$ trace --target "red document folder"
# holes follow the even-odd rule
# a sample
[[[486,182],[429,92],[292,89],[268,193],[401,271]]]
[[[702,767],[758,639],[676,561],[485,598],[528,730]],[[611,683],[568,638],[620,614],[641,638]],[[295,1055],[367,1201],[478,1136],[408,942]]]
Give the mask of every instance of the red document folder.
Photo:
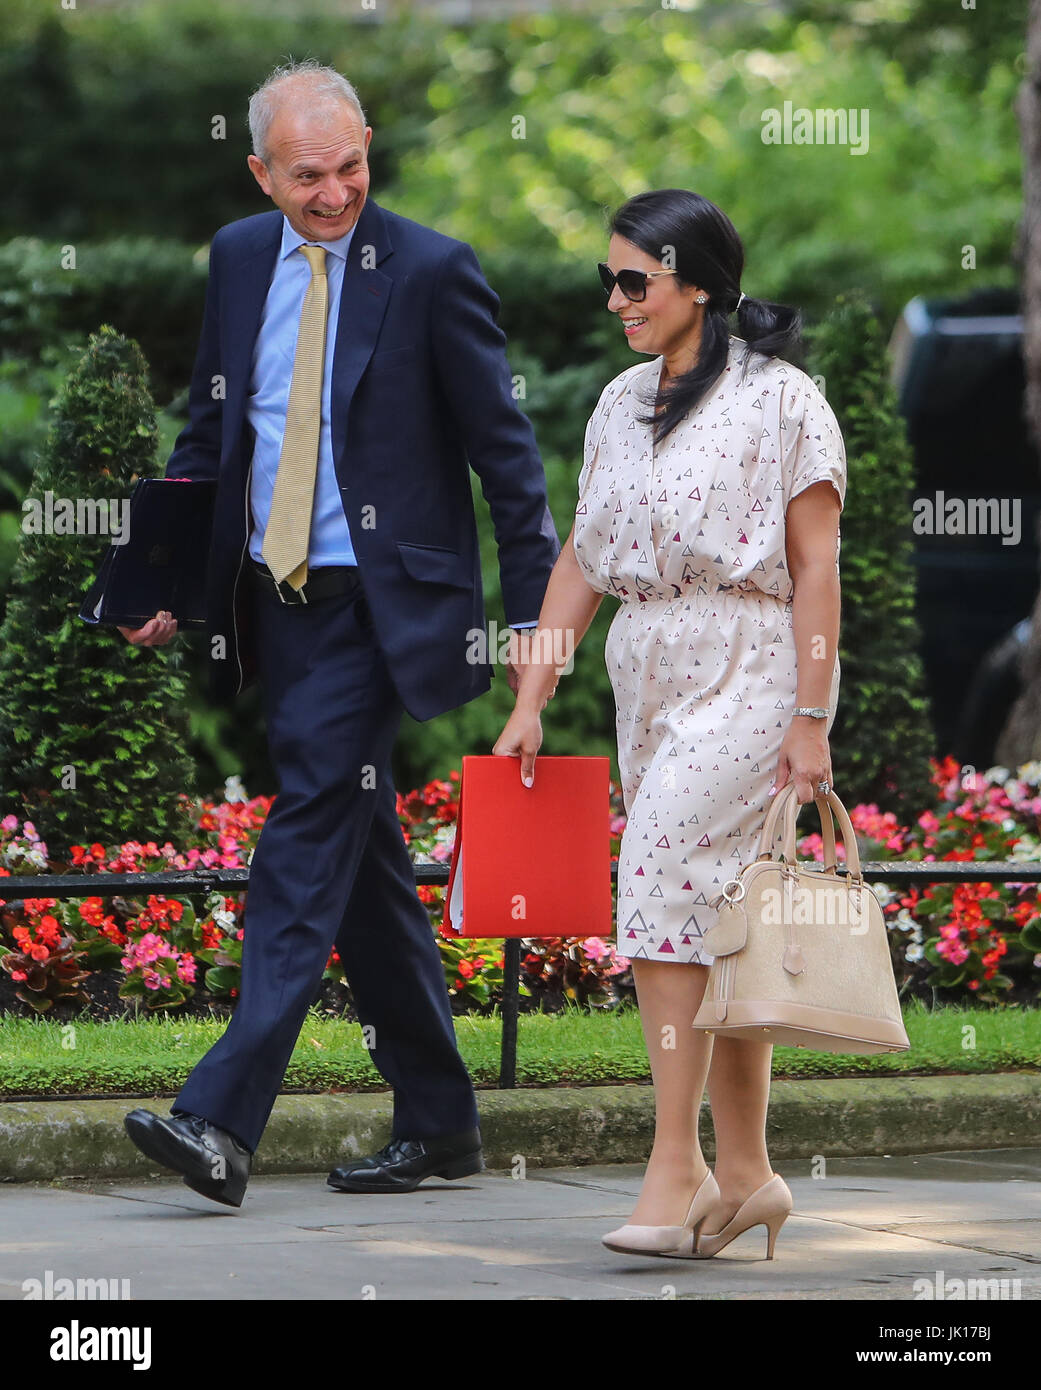
[[[444,915],[445,928],[462,937],[607,937],[612,931],[609,764],[608,757],[537,757],[532,788],[522,786],[518,757],[486,755],[463,757],[456,836]]]

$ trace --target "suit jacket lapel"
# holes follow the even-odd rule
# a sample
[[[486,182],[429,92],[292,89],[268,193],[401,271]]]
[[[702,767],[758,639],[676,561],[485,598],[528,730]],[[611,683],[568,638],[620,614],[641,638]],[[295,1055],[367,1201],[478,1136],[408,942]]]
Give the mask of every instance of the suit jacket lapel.
[[[378,268],[379,263],[391,255],[393,248],[382,209],[367,197],[350,244],[341,291],[333,365],[331,430],[334,463],[339,464],[345,443],[347,416],[354,392],[372,354],[388,306],[392,280]]]
[[[238,440],[245,417],[245,405],[252,369],[253,354],[266,298],[274,272],[281,243],[282,215],[280,211],[272,211],[258,228],[254,243],[230,270],[231,280],[225,302],[228,307],[227,321],[223,324],[222,358],[227,372],[225,408],[233,432],[225,437]]]

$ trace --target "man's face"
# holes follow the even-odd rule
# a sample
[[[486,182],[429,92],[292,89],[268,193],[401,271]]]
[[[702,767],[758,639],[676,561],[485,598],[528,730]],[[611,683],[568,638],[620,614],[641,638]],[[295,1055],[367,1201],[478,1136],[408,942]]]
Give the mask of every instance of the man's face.
[[[367,153],[373,129],[362,125],[357,113],[347,102],[338,107],[334,119],[324,119],[293,108],[282,108],[276,113],[268,133],[268,164],[250,154],[248,164],[261,188],[283,212],[294,229],[309,241],[335,240],[346,234],[358,221],[370,186]]]

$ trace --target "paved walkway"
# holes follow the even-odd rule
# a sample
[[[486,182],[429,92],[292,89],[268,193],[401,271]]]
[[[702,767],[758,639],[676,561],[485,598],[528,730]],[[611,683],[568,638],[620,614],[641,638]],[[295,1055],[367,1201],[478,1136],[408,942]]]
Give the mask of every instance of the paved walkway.
[[[911,1300],[946,1280],[1010,1280],[1006,1291],[1025,1300],[1041,1300],[1041,1148],[950,1152],[914,1157],[833,1159],[824,1178],[812,1178],[806,1160],[777,1164],[795,1197],[795,1210],[780,1233],[773,1262],[765,1262],[765,1228],[749,1232],[717,1258],[702,1262],[632,1258],[606,1251],[599,1236],[625,1222],[643,1174],[640,1167],[616,1166],[530,1170],[524,1181],[496,1171],[453,1184],[432,1180],[413,1194],[394,1197],[354,1197],[326,1188],[325,1174],[255,1177],[241,1210],[224,1209],[189,1191],[178,1181],[69,1181],[60,1185],[6,1184],[0,1188],[0,1300],[24,1299],[23,1280],[124,1279],[131,1299],[605,1300],[642,1298]]]

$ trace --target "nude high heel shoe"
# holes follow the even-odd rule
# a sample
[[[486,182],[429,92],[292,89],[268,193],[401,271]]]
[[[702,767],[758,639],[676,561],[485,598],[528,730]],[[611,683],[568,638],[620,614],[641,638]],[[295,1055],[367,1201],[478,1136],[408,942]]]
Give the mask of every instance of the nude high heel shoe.
[[[768,1234],[766,1259],[772,1259],[777,1234],[792,1209],[794,1198],[781,1176],[775,1173],[766,1183],[750,1195],[723,1229],[717,1233],[701,1235],[696,1244],[696,1258],[711,1258],[745,1231],[761,1224],[767,1226]]]
[[[710,1169],[695,1193],[683,1226],[662,1226],[626,1225],[602,1237],[602,1243],[609,1249],[619,1253],[686,1258],[697,1258],[698,1235],[702,1222],[719,1200],[719,1190],[714,1175]]]

